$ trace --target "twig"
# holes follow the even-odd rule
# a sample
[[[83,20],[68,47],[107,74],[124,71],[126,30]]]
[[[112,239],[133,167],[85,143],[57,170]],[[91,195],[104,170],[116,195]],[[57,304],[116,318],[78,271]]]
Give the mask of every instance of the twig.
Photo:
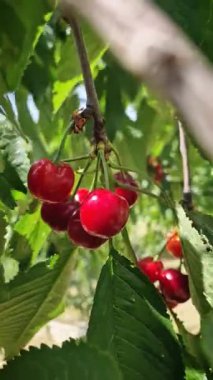
[[[183,205],[187,210],[191,210],[193,208],[192,201],[191,180],[190,176],[190,172],[188,156],[187,145],[185,133],[183,129],[181,121],[177,119],[177,123],[179,130],[179,143],[180,151],[182,159],[183,179],[183,202],[182,200]]]
[[[102,141],[103,142],[107,142],[106,134],[104,126],[104,120],[100,108],[98,99],[97,94],[94,83],[91,70],[86,47],[82,32],[76,17],[73,14],[69,13],[63,16],[69,23],[72,29],[73,34],[81,66],[83,78],[87,96],[87,101],[86,106],[88,113],[91,113],[94,119],[94,142],[97,144]]]

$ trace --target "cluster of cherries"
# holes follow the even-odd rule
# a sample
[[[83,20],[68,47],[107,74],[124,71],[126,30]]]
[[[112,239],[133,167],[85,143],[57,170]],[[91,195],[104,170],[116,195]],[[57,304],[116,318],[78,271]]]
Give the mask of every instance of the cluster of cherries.
[[[159,289],[165,300],[169,308],[172,308],[176,306],[180,303],[186,302],[190,297],[188,278],[188,276],[184,274],[179,270],[175,269],[164,269],[164,266],[161,260],[155,260],[151,257],[147,257],[138,261],[138,267],[149,279],[153,283],[157,281],[159,282]],[[167,252],[171,254],[175,257],[181,259],[183,255],[181,243],[178,233],[175,230],[168,238],[166,244],[166,248]]]
[[[75,193],[73,197],[70,196],[74,183],[74,172],[71,166],[66,163],[55,164],[51,161],[47,159],[41,159],[33,164],[30,169],[28,175],[28,187],[33,196],[42,201],[41,212],[41,217],[53,230],[60,231],[67,231],[69,238],[75,245],[91,249],[96,249],[106,242],[106,240],[120,232],[127,222],[129,214],[129,209],[136,201],[138,196],[137,191],[117,186],[114,191],[102,188],[98,188],[91,191],[84,188],[79,188]],[[115,181],[125,184],[137,189],[137,184],[131,175],[127,173],[119,172],[115,174]]]

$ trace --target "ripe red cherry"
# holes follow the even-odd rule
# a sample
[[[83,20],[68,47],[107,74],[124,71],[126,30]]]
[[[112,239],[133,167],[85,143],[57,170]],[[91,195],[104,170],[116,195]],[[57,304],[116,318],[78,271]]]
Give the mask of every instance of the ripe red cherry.
[[[163,269],[163,264],[160,260],[154,261],[152,257],[146,257],[146,258],[138,260],[138,266],[142,273],[143,273],[148,277],[151,282],[154,282],[158,280],[160,274]]]
[[[93,236],[87,233],[83,228],[80,219],[80,213],[78,209],[71,217],[69,221],[67,231],[68,231],[68,235],[71,241],[75,244],[79,246],[91,249],[95,249],[99,247],[106,242],[107,239],[103,239],[99,237]]]
[[[68,198],[74,183],[74,173],[71,167],[67,163],[55,164],[47,159],[42,159],[35,162],[31,167],[28,174],[28,187],[30,191],[35,197],[47,202],[55,203],[62,202],[66,201]]]
[[[182,303],[186,301],[190,298],[189,286],[188,281],[188,276],[183,274],[178,270],[174,269],[166,269],[168,270],[163,270],[160,274],[159,279],[160,285],[160,289],[162,293],[166,300],[171,301],[175,301],[178,303]]]
[[[176,231],[172,233],[173,234],[169,236],[166,245],[166,250],[174,256],[178,258],[181,258],[183,255],[183,253],[180,238],[177,232]]]
[[[127,201],[129,205],[129,207],[133,206],[133,205],[136,201],[138,197],[138,193],[135,191],[127,189],[120,187],[116,187],[115,189],[115,193],[125,198]],[[137,183],[132,176],[128,173],[117,172],[114,176],[116,180],[117,181],[126,185],[128,185],[137,189],[138,186]]]
[[[69,202],[59,203],[43,203],[41,209],[41,216],[44,222],[48,224],[53,230],[60,231],[66,231],[67,229],[68,223],[70,218],[79,206],[75,201],[67,201]]]
[[[85,188],[79,188],[74,197],[75,201],[76,201],[81,204],[85,201],[89,194],[89,190]]]
[[[129,207],[127,201],[122,197],[109,190],[100,188],[91,192],[86,200],[83,204],[80,209],[80,219],[83,227],[88,233],[92,235],[97,236],[104,238],[109,238],[117,234],[123,228],[126,223],[128,219],[129,213]]]

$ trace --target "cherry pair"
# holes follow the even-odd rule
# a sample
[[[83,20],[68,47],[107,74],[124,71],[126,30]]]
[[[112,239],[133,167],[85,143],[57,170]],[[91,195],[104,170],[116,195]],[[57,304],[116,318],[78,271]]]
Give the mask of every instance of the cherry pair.
[[[141,271],[148,277],[151,282],[159,281],[160,290],[167,304],[171,307],[173,307],[180,303],[187,301],[190,297],[188,281],[188,276],[183,274],[179,270],[173,269],[165,269],[161,260],[154,261],[152,257],[147,257],[138,261],[138,266]]]

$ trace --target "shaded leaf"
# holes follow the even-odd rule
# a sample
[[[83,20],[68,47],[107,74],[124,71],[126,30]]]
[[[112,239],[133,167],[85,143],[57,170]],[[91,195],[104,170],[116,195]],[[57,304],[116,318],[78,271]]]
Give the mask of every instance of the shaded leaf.
[[[3,87],[5,92],[14,90],[17,86],[19,82],[37,41],[42,31],[42,28],[45,22],[45,16],[50,10],[50,6],[47,1],[39,0],[35,3],[32,3],[27,0],[22,0],[18,2],[2,0],[1,2],[0,25],[0,44],[2,53],[1,56],[1,77],[3,82],[4,80]]]
[[[179,221],[181,239],[184,249],[184,257],[187,270],[189,277],[190,290],[193,302],[196,307],[201,314],[207,313],[213,305],[213,248],[199,233],[192,225],[192,221],[187,217],[182,207],[178,206],[177,210]]]
[[[108,260],[102,270],[97,288],[87,334],[89,342],[103,350],[108,350],[114,357],[117,361],[125,379],[138,380],[144,378],[152,380],[175,379],[181,380],[184,376],[180,350],[177,340],[174,334],[163,302],[153,285],[149,282],[147,278],[140,273],[138,269],[133,267],[129,261],[114,251],[113,254]]]
[[[23,351],[21,356],[10,362],[8,364],[0,373],[1,380],[7,380],[12,379],[21,380],[25,379],[38,380],[58,380],[56,379],[65,380],[69,379],[76,380],[121,380],[122,378],[115,362],[107,353],[101,352],[85,343],[81,342],[77,343],[73,341],[64,342],[61,348],[55,346],[52,348],[42,345],[40,349],[35,348],[31,348],[30,351]]]

